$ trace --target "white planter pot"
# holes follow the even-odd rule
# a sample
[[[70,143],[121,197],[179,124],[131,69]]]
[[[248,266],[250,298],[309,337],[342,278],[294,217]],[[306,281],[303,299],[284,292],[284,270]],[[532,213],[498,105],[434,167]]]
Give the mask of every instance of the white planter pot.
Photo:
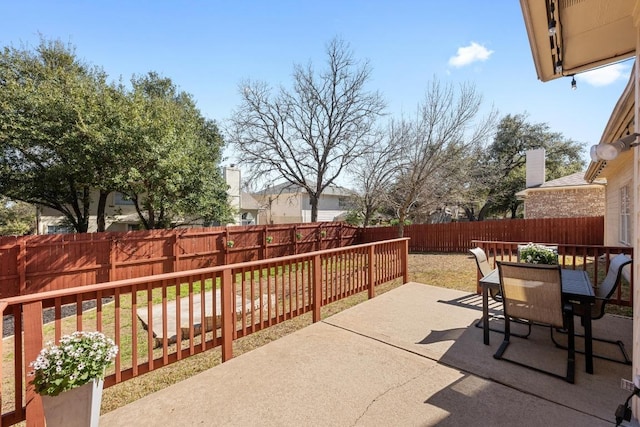
[[[42,399],[47,427],[97,427],[99,422],[100,410],[103,385],[103,379],[98,379],[81,386],[62,393],[57,396],[42,396]]]

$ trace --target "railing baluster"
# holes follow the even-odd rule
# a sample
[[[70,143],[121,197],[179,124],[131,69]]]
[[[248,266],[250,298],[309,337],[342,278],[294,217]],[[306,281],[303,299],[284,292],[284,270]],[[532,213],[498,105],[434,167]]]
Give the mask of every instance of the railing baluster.
[[[147,316],[148,320],[147,329],[147,350],[148,356],[147,365],[150,372],[154,369],[153,358],[154,343],[153,330],[154,325],[153,318],[153,290],[152,283],[148,282],[146,290],[147,296]]]
[[[131,332],[132,338],[131,343],[132,347],[131,352],[131,361],[132,365],[133,377],[138,376],[138,346],[137,339],[138,341],[137,332],[137,286],[132,286],[131,291],[132,306],[131,307]]]
[[[114,294],[114,340],[116,344],[120,348],[122,348],[121,336],[120,333],[122,325],[121,318],[121,292],[120,288],[116,288]],[[115,379],[116,383],[122,382],[122,358],[120,350],[116,355],[115,362]]]
[[[24,372],[29,373],[31,370],[30,363],[36,359],[43,346],[43,326],[42,300],[23,304],[24,328],[24,333],[26,337],[31,337],[24,343]],[[26,385],[26,417],[27,425],[32,426],[44,426],[44,413],[40,396],[36,393],[32,384],[28,381]]]

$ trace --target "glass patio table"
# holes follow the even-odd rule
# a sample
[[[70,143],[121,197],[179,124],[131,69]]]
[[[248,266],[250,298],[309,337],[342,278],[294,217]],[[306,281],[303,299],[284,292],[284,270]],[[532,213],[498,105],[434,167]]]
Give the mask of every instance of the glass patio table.
[[[587,373],[593,374],[592,322],[591,321],[591,311],[590,307],[595,301],[595,297],[592,285],[586,271],[581,270],[561,269],[562,293],[567,300],[586,306],[583,311],[582,322],[585,334],[585,360]],[[490,345],[489,331],[488,300],[488,292],[489,288],[500,289],[500,279],[497,267],[479,281],[482,288],[483,314],[483,325],[484,345]]]

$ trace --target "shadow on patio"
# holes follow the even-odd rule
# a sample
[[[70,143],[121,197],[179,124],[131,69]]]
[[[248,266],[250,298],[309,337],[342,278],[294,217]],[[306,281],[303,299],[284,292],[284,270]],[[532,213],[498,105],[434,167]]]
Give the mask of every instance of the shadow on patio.
[[[491,425],[570,426],[613,425],[616,406],[624,401],[629,393],[620,388],[620,379],[631,377],[631,367],[594,358],[594,375],[584,373],[584,357],[577,353],[575,385],[502,361],[494,360],[492,356],[502,340],[502,334],[491,332],[491,346],[482,344],[482,330],[473,326],[481,315],[481,296],[415,283],[409,283],[234,359],[182,382],[102,416],[100,426],[143,425],[273,425]],[[548,328],[534,327],[534,332],[528,340],[513,338],[510,357],[531,357],[544,362],[546,369],[565,369],[566,353],[550,344]],[[631,349],[632,320],[620,317],[608,316],[594,323],[594,336],[619,335]],[[609,350],[594,344],[596,353]]]

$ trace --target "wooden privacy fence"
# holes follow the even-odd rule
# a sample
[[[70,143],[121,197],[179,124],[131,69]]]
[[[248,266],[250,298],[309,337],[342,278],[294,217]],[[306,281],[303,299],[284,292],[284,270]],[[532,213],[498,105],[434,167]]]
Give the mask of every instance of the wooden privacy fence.
[[[608,270],[610,259],[617,254],[624,253],[633,259],[633,247],[617,247],[597,245],[580,245],[556,243],[551,241],[534,241],[538,243],[558,246],[559,262],[563,268],[586,270],[593,284],[600,284]],[[473,241],[471,245],[483,248],[488,257],[489,262],[495,269],[497,261],[505,261],[514,262],[518,261],[518,245],[529,243],[529,241],[516,242],[510,241]],[[623,270],[623,285],[618,287],[616,293],[612,298],[612,303],[620,306],[633,307],[633,268],[629,266]],[[477,291],[480,292],[480,286]]]
[[[311,223],[268,226],[241,226],[206,228],[192,228],[113,233],[59,234],[0,238],[0,298],[111,281],[276,257],[345,246],[356,243],[358,228],[338,223]]]
[[[539,242],[554,242],[564,244],[589,245],[602,245],[604,241],[604,217],[585,217],[577,218],[518,219],[465,222],[457,222],[441,224],[421,224],[405,226],[404,231],[404,237],[411,237],[409,251],[414,252],[437,252],[462,253],[471,248],[473,240],[481,240]],[[368,242],[398,237],[397,227],[373,227],[362,229],[360,242]]]
[[[303,254],[104,283],[38,293],[4,299],[0,303],[3,316],[13,316],[15,330],[25,332],[0,341],[3,365],[0,371],[0,405],[2,409],[2,425],[13,425],[26,419],[28,425],[44,425],[41,398],[34,391],[28,375],[30,362],[35,360],[45,340],[59,341],[62,336],[77,330],[98,330],[113,339],[119,348],[114,365],[108,369],[104,385],[109,387],[188,357],[216,347],[220,348],[223,362],[232,358],[233,341],[289,319],[310,312],[315,323],[321,319],[321,306],[367,290],[369,298],[375,297],[375,286],[397,279],[408,282],[408,238],[313,252]],[[85,302],[95,303],[96,310],[82,311]],[[48,313],[55,321],[43,326],[43,319]],[[168,322],[172,315],[176,322]]]

